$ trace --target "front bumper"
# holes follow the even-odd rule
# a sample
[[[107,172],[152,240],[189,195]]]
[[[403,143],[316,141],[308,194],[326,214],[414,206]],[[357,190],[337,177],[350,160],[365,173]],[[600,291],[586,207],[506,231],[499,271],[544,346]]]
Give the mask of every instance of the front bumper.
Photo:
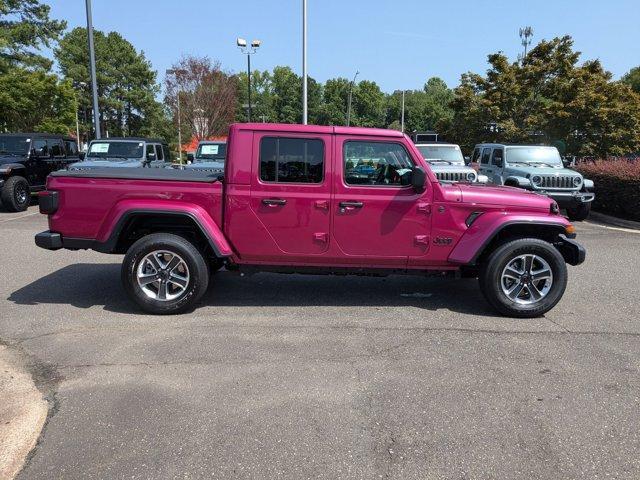
[[[584,203],[591,203],[595,198],[595,193],[591,192],[576,191],[562,192],[554,191],[536,190],[536,192],[547,196],[556,201],[561,208],[574,207]]]
[[[560,252],[567,263],[574,266],[582,264],[585,260],[586,256],[586,251],[583,246],[574,240],[567,238],[568,237],[562,234],[558,236],[559,240],[553,243]]]

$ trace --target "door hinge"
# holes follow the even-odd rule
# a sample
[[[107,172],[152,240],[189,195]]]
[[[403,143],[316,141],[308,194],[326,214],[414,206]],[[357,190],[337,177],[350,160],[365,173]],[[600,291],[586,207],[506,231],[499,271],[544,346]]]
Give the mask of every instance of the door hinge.
[[[314,240],[318,242],[327,243],[329,239],[329,237],[328,233],[324,232],[317,232],[313,234],[313,236]]]
[[[329,204],[328,200],[316,200],[315,202],[315,206],[316,208],[328,210],[329,208]]]
[[[431,204],[427,203],[418,203],[417,208],[419,213],[430,214],[431,212]]]

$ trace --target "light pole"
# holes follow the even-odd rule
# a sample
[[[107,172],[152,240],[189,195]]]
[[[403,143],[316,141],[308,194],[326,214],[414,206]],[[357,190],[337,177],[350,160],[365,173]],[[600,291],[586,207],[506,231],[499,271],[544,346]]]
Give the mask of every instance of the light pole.
[[[178,128],[178,143],[179,141],[178,150],[178,155],[179,163],[182,164],[182,152],[181,129],[181,120],[180,101],[180,97],[179,76],[186,73],[186,71],[182,69],[167,69],[166,72],[167,75],[174,75],[176,79],[177,86],[178,86],[176,94],[177,100],[177,106]]]
[[[93,100],[93,109],[96,140],[101,138],[101,133],[99,116],[98,95],[97,88],[96,71],[94,47],[93,28],[92,23],[91,0],[86,0],[87,31],[88,33],[88,44],[90,60],[90,67],[92,88]]]
[[[248,76],[247,81],[248,103],[248,114],[247,118],[248,122],[251,122],[251,115],[252,111],[251,100],[251,64],[250,60],[251,56],[256,53],[261,44],[261,40],[253,40],[249,47],[246,40],[242,38],[238,37],[237,40],[237,47],[241,49],[242,54],[247,54],[247,74]]]
[[[357,77],[360,71],[356,71],[352,81],[351,80],[350,85],[348,97],[347,119],[347,121],[346,126],[350,126],[351,109],[352,105],[352,91]]]
[[[79,124],[78,113],[79,105],[77,92],[74,88],[74,94],[76,107],[75,110],[76,131],[78,146],[79,149],[82,150],[82,142],[80,136]],[[83,88],[87,86],[88,85],[84,82],[77,82],[78,86]]]
[[[402,93],[402,98],[401,117],[401,132],[404,133],[405,119],[405,90],[403,90]]]
[[[307,0],[303,0],[303,19],[303,35],[302,58],[303,80],[303,124],[307,126],[308,120],[308,85],[307,62]]]

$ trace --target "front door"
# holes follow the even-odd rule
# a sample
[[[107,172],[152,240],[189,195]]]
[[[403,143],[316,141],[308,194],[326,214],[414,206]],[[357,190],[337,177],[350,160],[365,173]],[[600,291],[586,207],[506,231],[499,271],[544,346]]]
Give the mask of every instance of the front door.
[[[489,179],[489,183],[494,183],[494,171],[493,167],[490,162],[491,155],[492,149],[491,147],[483,147],[480,162],[480,166],[479,170],[480,174],[486,175]]]
[[[283,136],[266,132],[255,134],[253,150],[259,154],[254,156],[254,170],[257,174],[252,175],[251,196],[251,210],[257,220],[263,227],[272,243],[268,250],[268,255],[273,262],[283,262],[296,261],[295,256],[321,255],[328,250],[330,239],[330,205],[331,183],[329,174],[331,161],[331,135],[323,134],[287,134]]]
[[[402,185],[401,176],[415,166],[416,162],[400,141],[382,141],[360,137],[336,136],[334,169],[335,173],[334,199],[332,203],[333,215],[333,236],[341,252],[357,263],[366,264],[372,263],[405,268],[409,256],[418,257],[428,254],[430,241],[430,189],[419,194],[409,185]]]

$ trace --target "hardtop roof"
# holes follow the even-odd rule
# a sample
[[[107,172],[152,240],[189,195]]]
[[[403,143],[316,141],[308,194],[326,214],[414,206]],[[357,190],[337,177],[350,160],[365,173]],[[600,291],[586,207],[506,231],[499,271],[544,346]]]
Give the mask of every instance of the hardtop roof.
[[[276,133],[296,133],[319,134],[359,135],[388,137],[393,138],[401,138],[405,135],[398,130],[393,130],[374,128],[356,127],[311,125],[268,123],[238,123],[231,125],[230,130],[241,130],[266,131]]]

